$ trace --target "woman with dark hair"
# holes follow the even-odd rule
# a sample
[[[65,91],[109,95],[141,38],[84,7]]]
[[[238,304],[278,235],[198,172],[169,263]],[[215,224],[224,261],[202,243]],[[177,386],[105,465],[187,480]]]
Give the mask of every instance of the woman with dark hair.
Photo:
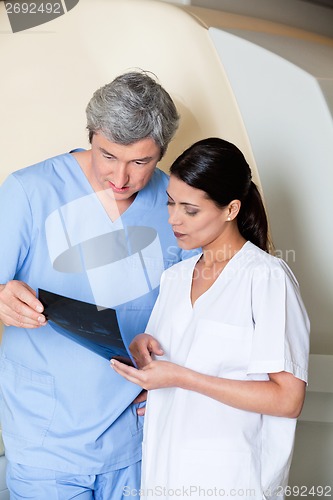
[[[113,368],[125,378],[149,390],[145,423],[143,451],[144,455],[141,498],[171,498],[176,495],[198,499],[216,496],[232,496],[245,499],[283,498],[288,479],[296,422],[304,402],[309,350],[309,321],[300,295],[298,283],[286,263],[270,254],[267,219],[260,193],[251,179],[251,171],[243,155],[236,146],[222,139],[210,138],[195,143],[174,162],[167,191],[168,195],[169,220],[180,247],[184,249],[202,247],[202,254],[173,266],[162,274],[160,294],[147,327],[147,333],[137,336],[131,344],[131,351],[139,369],[111,361]]]

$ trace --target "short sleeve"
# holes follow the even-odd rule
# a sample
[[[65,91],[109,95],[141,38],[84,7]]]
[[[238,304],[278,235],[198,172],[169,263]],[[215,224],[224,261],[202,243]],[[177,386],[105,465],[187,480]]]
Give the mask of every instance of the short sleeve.
[[[252,292],[252,305],[254,328],[254,332],[250,362],[247,370],[248,374],[261,373],[276,373],[282,371],[290,372],[296,377],[307,382],[307,378],[309,351],[309,334],[310,329],[309,320],[300,293],[298,284],[292,272],[284,261],[276,259],[276,264],[270,268],[261,269],[254,273]]]
[[[1,236],[0,253],[0,283],[4,284],[13,279],[25,260],[30,246],[30,237],[32,230],[32,218],[30,204],[22,185],[12,173],[0,187],[0,232]]]

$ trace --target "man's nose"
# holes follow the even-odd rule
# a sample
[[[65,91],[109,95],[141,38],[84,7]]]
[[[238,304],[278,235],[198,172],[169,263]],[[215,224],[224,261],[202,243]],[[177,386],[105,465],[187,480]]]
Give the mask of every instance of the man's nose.
[[[122,164],[118,163],[113,173],[113,181],[114,185],[118,188],[123,188],[127,183],[129,179],[128,169],[126,164]]]

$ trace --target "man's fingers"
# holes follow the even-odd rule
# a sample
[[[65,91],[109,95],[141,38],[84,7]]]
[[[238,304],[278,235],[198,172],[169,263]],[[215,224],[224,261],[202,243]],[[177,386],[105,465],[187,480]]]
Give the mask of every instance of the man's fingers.
[[[44,308],[40,301],[36,297],[34,290],[27,284],[16,280],[12,280],[5,285],[0,285],[0,317],[4,324],[24,328],[35,328],[46,324],[46,318],[42,313]]]
[[[139,416],[143,416],[145,415],[146,407],[144,406],[142,407],[137,408],[137,415]]]
[[[143,402],[145,402],[147,398],[147,391],[143,390],[134,400],[133,403],[135,404]]]
[[[44,308],[43,304],[37,299],[35,292],[28,284],[21,282],[15,282],[18,284],[23,285],[19,287],[17,292],[17,296],[20,300],[22,302],[39,313],[43,312]]]
[[[13,326],[17,327],[30,329],[35,328],[42,326],[46,324],[46,318],[42,315],[38,315],[36,320],[24,315],[16,313],[12,311],[8,311],[10,313],[2,312],[1,319],[5,326]]]
[[[145,403],[147,399],[147,392],[148,391],[144,390],[133,400],[133,404],[136,404]],[[145,405],[141,406],[138,406],[136,410],[137,415],[140,416],[144,416],[145,414],[145,409],[146,409]]]

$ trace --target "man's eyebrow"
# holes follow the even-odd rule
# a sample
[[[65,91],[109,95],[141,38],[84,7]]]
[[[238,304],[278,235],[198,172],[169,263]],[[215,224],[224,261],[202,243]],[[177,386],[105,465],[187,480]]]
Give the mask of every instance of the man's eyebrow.
[[[148,157],[139,158],[135,158],[130,161],[137,162],[149,162],[154,158],[151,156],[146,156]],[[108,156],[110,156],[114,158],[118,158],[116,156],[108,151],[101,147],[99,148],[102,153]]]
[[[108,151],[101,147],[99,148],[101,152],[109,156],[111,156],[115,158],[116,158],[115,155],[114,155]]]
[[[192,203],[186,202],[180,202],[180,205],[184,205],[191,206],[199,208],[199,206]],[[173,201],[174,201],[173,199],[168,192],[167,190],[166,192],[167,196]]]
[[[139,158],[135,158],[132,160],[130,161],[135,161],[148,162],[152,160],[154,158],[150,156],[146,156],[148,157]]]

